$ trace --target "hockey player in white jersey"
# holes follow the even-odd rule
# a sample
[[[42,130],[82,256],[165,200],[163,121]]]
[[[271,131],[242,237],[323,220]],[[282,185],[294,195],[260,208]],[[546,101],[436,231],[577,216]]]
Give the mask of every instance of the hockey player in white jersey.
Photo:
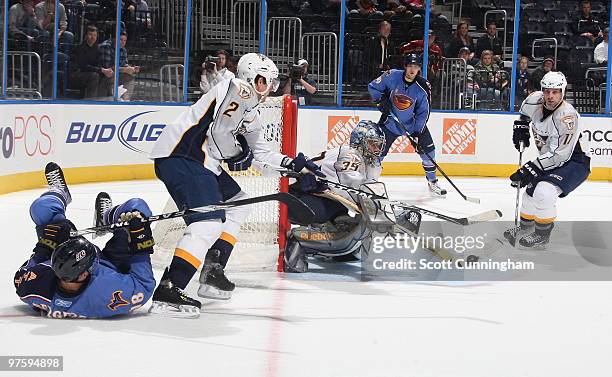
[[[162,180],[178,207],[192,208],[225,201],[243,199],[248,196],[221,166],[224,161],[232,172],[249,169],[253,159],[277,166],[283,166],[297,172],[308,171],[324,176],[317,166],[300,153],[295,159],[269,150],[264,139],[258,111],[258,104],[264,101],[267,95],[278,88],[278,70],[275,64],[264,55],[252,53],[245,55],[238,61],[237,78],[221,82],[204,95],[174,122],[163,130],[151,153],[157,177]],[[153,296],[152,313],[162,313],[182,317],[199,317],[200,302],[187,296],[183,291],[197,270],[204,263],[200,277],[199,297],[228,299],[235,285],[225,277],[223,269],[234,245],[241,225],[248,215],[249,207],[237,207],[233,209],[185,217],[187,227],[183,236],[178,243],[172,260]]]
[[[290,192],[299,198],[313,210],[315,217],[312,224],[299,224],[289,211],[289,218],[291,222],[302,226],[292,229],[288,238],[288,244],[285,250],[285,261],[284,268],[286,272],[306,272],[308,268],[307,255],[323,255],[348,260],[354,255],[358,254],[363,240],[369,235],[365,220],[362,216],[348,217],[349,209],[357,213],[362,212],[362,197],[334,187],[328,187],[325,183],[311,180],[309,176],[305,181],[300,177],[290,188]],[[363,189],[362,185],[377,183],[382,171],[381,158],[385,145],[385,134],[374,121],[360,121],[351,134],[349,145],[344,145],[324,152],[311,160],[321,166],[321,171],[326,174],[328,181],[339,183],[357,189]]]
[[[541,81],[542,91],[534,92],[525,99],[520,108],[520,119],[514,122],[513,135],[513,143],[517,149],[530,146],[530,128],[539,154],[538,158],[528,162],[510,176],[513,186],[526,187],[522,200],[520,215],[520,226],[504,231],[504,237],[514,245],[517,238],[519,245],[525,248],[542,248],[548,243],[557,213],[556,202],[558,197],[565,197],[587,179],[590,172],[590,155],[582,137],[582,126],[580,116],[573,106],[563,99],[567,82],[565,76],[560,72],[548,72]]]

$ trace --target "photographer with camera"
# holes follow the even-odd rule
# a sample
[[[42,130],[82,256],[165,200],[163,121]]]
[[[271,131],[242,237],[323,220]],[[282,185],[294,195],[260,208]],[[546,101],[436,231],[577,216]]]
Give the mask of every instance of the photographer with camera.
[[[315,81],[307,77],[308,67],[308,62],[304,59],[300,59],[297,64],[292,65],[287,81],[283,89],[283,94],[288,94],[297,97],[299,105],[309,105],[310,100],[312,95],[316,93],[317,89]]]
[[[231,79],[236,77],[233,73],[227,69],[226,64],[230,55],[224,50],[217,51],[216,56],[207,56],[202,66],[203,70],[201,76],[200,87],[204,95],[206,93],[216,85],[222,81]]]

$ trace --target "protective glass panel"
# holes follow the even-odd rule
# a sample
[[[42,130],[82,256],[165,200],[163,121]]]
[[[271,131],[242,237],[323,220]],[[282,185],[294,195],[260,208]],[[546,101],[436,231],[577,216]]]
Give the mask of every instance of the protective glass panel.
[[[276,0],[267,2],[265,54],[275,61],[280,73],[280,86],[274,95],[290,94],[296,98],[299,106],[335,106],[338,97],[340,6],[340,1],[311,1],[305,2]]]

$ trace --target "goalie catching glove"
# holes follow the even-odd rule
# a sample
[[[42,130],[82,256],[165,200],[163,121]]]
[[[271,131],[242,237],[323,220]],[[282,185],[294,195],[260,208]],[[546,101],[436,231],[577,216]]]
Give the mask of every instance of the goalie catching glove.
[[[254,157],[245,137],[241,134],[236,135],[236,139],[239,143],[241,147],[242,151],[239,155],[225,160],[227,164],[230,171],[243,171],[248,169],[251,165]]]
[[[530,161],[523,165],[523,166],[510,176],[511,183],[512,187],[524,187],[535,181],[539,177],[543,174],[543,170],[539,167],[532,161]]]

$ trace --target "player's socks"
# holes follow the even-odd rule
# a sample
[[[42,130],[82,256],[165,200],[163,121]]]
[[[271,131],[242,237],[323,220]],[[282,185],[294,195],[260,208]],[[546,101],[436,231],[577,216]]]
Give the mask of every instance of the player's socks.
[[[217,249],[210,249],[205,257],[204,266],[199,277],[200,286],[198,290],[198,296],[213,299],[227,299],[231,298],[232,291],[235,289],[235,284],[228,280],[225,275],[223,267],[221,263],[221,252]]]
[[[100,192],[97,196],[95,202],[95,206],[93,226],[98,227],[108,224],[105,220],[105,214],[113,205],[112,200],[109,194],[105,192]],[[94,237],[98,237],[102,236],[109,231],[97,231],[94,235]],[[110,223],[110,221],[107,222]]]
[[[150,313],[182,318],[198,318],[200,314],[201,304],[198,300],[193,299],[186,295],[183,290],[174,284],[168,276],[168,269],[166,269],[159,285],[153,293],[152,305],[148,312]]]
[[[504,238],[511,244],[514,245],[518,236],[527,232],[531,231],[534,225],[534,220],[525,218],[526,217],[521,216],[519,226],[508,229],[503,233]]]
[[[550,239],[550,235],[554,226],[554,223],[540,223],[536,221],[535,224],[535,231],[532,233],[520,239],[519,242],[520,246],[527,248],[539,248],[544,249],[548,243]]]
[[[45,175],[50,191],[58,193],[58,197],[64,201],[65,206],[71,203],[72,199],[62,170],[60,166],[53,162],[49,162],[45,168]]]
[[[441,188],[438,184],[438,180],[436,179],[432,181],[428,181],[428,184],[430,192],[434,195],[441,196],[443,196],[447,194],[447,190],[443,188]]]

